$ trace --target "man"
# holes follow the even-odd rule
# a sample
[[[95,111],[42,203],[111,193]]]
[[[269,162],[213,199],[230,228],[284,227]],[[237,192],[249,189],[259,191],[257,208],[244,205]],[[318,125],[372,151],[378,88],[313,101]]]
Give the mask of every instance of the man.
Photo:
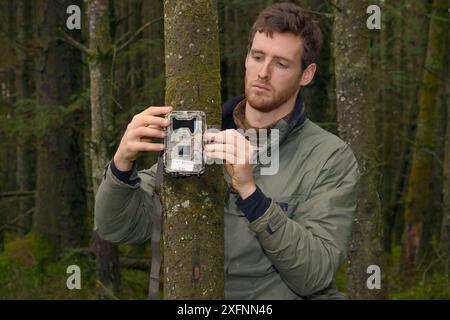
[[[222,132],[206,135],[210,143],[205,148],[209,157],[226,160],[225,178],[229,185],[224,209],[225,229],[225,294],[226,299],[339,299],[345,297],[336,290],[333,278],[346,256],[346,252],[356,205],[357,164],[350,147],[337,137],[315,125],[306,116],[299,91],[313,80],[322,40],[320,28],[299,6],[280,2],[269,7],[260,14],[250,32],[246,61],[245,96],[233,98],[222,107]],[[152,189],[156,168],[137,172],[135,162],[140,151],[163,151],[164,145],[140,140],[163,137],[168,122],[160,116],[171,111],[171,107],[151,107],[134,117],[128,126],[113,160],[106,168],[104,178],[96,196],[95,216],[96,230],[104,239],[117,243],[136,243],[149,239],[151,233]],[[274,129],[279,131],[279,171],[274,175],[262,175],[260,166],[251,164],[246,152],[244,163],[235,161],[239,156],[238,142],[243,140],[246,151],[252,146],[235,129]]]

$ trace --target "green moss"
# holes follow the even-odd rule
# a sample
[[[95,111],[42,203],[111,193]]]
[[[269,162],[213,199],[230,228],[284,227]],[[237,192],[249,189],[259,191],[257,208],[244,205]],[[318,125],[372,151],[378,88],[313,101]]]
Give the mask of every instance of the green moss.
[[[396,300],[415,300],[419,299],[424,300],[445,299],[446,300],[450,299],[449,280],[447,275],[440,274],[439,272],[430,273],[427,277],[415,282],[410,285],[405,284],[400,276],[403,271],[400,264],[401,249],[401,245],[393,245],[391,254],[386,254],[387,268],[386,272],[388,276],[389,292],[389,299]]]
[[[434,274],[431,279],[425,283],[421,281],[417,282],[413,286],[406,288],[393,288],[388,297],[393,300],[450,300],[448,276],[440,274]]]
[[[95,255],[84,250],[65,249],[57,259],[48,241],[34,234],[30,234],[24,238],[19,238],[6,234],[5,252],[0,253],[0,300],[11,299],[67,300],[86,300],[97,299],[97,279]],[[121,269],[121,292],[118,299],[146,299],[148,287],[148,272],[136,270]],[[69,290],[66,284],[68,276],[67,269],[69,265],[76,265],[80,267],[81,273],[81,290]],[[131,246],[124,246],[123,252],[128,253],[134,248]]]
[[[35,234],[30,233],[24,238],[18,238],[12,241],[8,242],[5,246],[4,256],[7,260],[27,267],[31,267],[39,264],[45,261],[47,261],[53,258],[55,253],[50,242],[43,238]]]
[[[122,270],[121,277],[121,292],[118,299],[133,299],[143,300],[147,299],[149,278],[149,273],[144,271],[136,270],[126,269]]]
[[[334,280],[335,283],[339,291],[345,294],[347,294],[347,271],[346,264],[343,264],[336,274]]]

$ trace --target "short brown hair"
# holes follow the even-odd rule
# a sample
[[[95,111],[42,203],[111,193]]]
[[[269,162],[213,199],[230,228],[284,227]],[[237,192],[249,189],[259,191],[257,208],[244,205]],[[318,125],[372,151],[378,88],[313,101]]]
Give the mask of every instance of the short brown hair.
[[[292,3],[277,3],[268,7],[261,12],[257,18],[250,31],[248,41],[248,50],[251,49],[254,37],[257,32],[263,32],[268,36],[272,37],[274,32],[283,33],[291,33],[300,37],[303,43],[301,63],[302,71],[312,63],[316,62],[319,56],[323,40],[323,36],[321,30],[317,21],[313,20],[309,14],[302,8]]]

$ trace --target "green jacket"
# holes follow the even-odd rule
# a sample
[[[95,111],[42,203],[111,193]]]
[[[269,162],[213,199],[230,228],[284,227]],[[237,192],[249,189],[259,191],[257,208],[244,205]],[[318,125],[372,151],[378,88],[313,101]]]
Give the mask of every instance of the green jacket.
[[[225,298],[230,299],[339,299],[346,298],[337,291],[332,279],[345,259],[356,207],[357,162],[349,146],[336,136],[324,130],[306,118],[300,123],[289,123],[281,119],[274,128],[280,130],[279,171],[274,175],[259,175],[259,165],[254,165],[254,180],[266,196],[272,199],[270,206],[262,216],[250,223],[235,203],[239,196],[228,188],[224,209],[225,235]],[[95,229],[102,238],[117,244],[142,242],[150,239],[152,219],[152,188],[156,166],[146,170],[134,171],[132,177],[141,179],[135,186],[124,183],[113,174],[108,163],[105,167],[104,177],[96,195],[95,208]],[[224,172],[229,186],[230,177]]]

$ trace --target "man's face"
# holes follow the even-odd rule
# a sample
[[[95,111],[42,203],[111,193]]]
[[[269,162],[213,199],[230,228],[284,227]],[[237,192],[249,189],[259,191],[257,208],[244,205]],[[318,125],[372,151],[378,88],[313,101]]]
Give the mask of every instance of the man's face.
[[[301,56],[302,40],[297,36],[290,33],[273,33],[273,37],[266,36],[264,33],[256,32],[251,49],[247,55],[245,63],[246,68],[245,81],[245,94],[249,104],[254,108],[263,112],[269,112],[277,108],[282,105],[298,92],[301,82],[302,75],[301,64]]]

